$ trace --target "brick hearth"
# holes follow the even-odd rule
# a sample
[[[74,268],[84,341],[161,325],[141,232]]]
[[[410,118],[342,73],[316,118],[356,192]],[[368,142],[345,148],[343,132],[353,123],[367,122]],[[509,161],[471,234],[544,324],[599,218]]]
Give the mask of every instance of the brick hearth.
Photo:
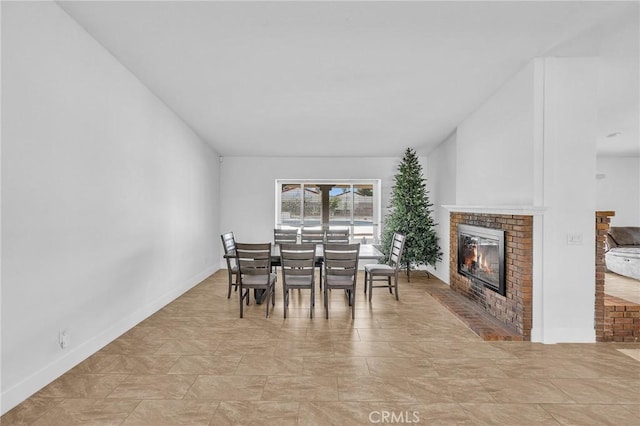
[[[455,292],[448,286],[444,284],[437,285],[433,284],[427,287],[428,293],[438,301],[485,341],[524,341],[523,337],[513,330],[491,316],[485,311],[481,309],[473,302],[461,295]]]

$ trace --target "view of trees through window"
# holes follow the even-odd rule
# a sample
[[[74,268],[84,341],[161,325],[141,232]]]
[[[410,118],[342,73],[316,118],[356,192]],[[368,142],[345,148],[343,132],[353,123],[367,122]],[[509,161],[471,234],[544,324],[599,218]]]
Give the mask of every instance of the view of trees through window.
[[[345,228],[350,229],[350,234],[355,239],[365,238],[374,240],[378,239],[379,215],[378,199],[379,185],[378,181],[371,180],[367,182],[324,182],[318,183],[296,182],[279,183],[279,206],[277,226],[284,228],[303,228],[316,227]]]

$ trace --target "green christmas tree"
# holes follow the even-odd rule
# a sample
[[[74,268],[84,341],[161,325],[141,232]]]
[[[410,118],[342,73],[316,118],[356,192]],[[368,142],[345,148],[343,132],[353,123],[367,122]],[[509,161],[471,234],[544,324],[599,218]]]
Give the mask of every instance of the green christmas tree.
[[[438,237],[434,229],[435,224],[431,215],[432,211],[426,188],[426,180],[423,176],[422,169],[415,151],[408,147],[398,168],[398,172],[395,176],[390,201],[389,211],[385,218],[381,244],[383,252],[388,258],[394,232],[399,232],[406,236],[404,252],[402,258],[402,264],[406,269],[408,278],[410,276],[410,270],[420,265],[429,265],[436,266],[436,262],[442,260],[442,254],[438,242]]]

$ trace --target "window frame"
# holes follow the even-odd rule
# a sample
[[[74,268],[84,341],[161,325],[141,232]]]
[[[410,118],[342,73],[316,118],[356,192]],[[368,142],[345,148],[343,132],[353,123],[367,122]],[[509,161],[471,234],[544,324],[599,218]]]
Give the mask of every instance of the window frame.
[[[371,185],[373,189],[372,199],[373,214],[372,221],[372,234],[353,233],[355,230],[353,200],[348,227],[353,240],[367,239],[371,238],[375,244],[380,239],[381,223],[382,219],[381,212],[381,204],[382,200],[381,187],[381,179],[275,179],[275,210],[274,214],[275,218],[274,223],[274,228],[289,228],[293,226],[282,223],[282,185],[300,185],[301,200],[300,205],[300,222],[298,228],[308,227],[309,228],[317,228],[318,224],[312,225],[305,225],[304,220],[304,204],[303,200],[305,192],[304,185],[332,185],[349,186],[353,195],[354,193],[353,188],[357,185]]]

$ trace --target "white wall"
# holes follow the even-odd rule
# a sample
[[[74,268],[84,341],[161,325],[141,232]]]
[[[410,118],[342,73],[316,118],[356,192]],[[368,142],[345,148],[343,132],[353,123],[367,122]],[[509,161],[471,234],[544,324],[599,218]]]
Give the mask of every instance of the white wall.
[[[596,163],[596,171],[603,176],[596,180],[597,210],[602,211],[615,211],[615,215],[611,220],[611,226],[640,226],[640,157],[598,157]]]
[[[546,210],[543,218],[542,261],[542,293],[533,295],[541,305],[542,315],[534,324],[532,335],[547,343],[564,342],[589,342],[595,340],[594,321],[595,297],[595,228],[596,194],[594,180],[596,171],[597,75],[597,64],[593,59],[570,58],[546,58],[544,68],[545,81],[544,88],[544,191],[543,200]],[[571,235],[580,240],[574,243],[568,242]]]
[[[402,158],[396,158],[288,158],[224,157],[221,166],[220,182],[221,206],[222,206],[220,228],[222,232],[233,231],[237,239],[248,242],[269,241],[273,240],[273,230],[275,222],[275,179],[381,179],[382,206],[382,217],[386,214],[394,176]]]
[[[220,254],[218,203],[218,155],[54,3],[2,3],[2,304],[2,379],[3,413],[216,270]],[[58,332],[68,330],[72,344],[64,350],[58,346]]]
[[[533,205],[534,169],[533,162],[535,118],[534,111],[535,84],[534,76],[535,68],[532,62],[516,75],[483,105],[460,124],[457,130],[457,169],[456,189],[457,203],[465,205]]]
[[[501,206],[524,208],[522,214],[534,214],[534,278],[533,301],[534,307],[532,340],[548,343],[594,341],[594,310],[595,276],[594,263],[595,164],[597,63],[592,60],[576,58],[535,59],[458,127],[456,145],[456,205],[461,206],[484,206],[488,211],[499,212]],[[582,240],[575,244],[567,244],[570,235]]]
[[[456,141],[457,135],[454,133],[429,154],[427,158],[427,185],[430,191],[430,200],[433,204],[433,218],[438,225],[436,229],[442,254],[442,261],[437,263],[435,269],[428,267],[429,271],[445,283],[450,283],[449,263],[450,259],[450,213],[448,209],[442,206],[456,204]]]

